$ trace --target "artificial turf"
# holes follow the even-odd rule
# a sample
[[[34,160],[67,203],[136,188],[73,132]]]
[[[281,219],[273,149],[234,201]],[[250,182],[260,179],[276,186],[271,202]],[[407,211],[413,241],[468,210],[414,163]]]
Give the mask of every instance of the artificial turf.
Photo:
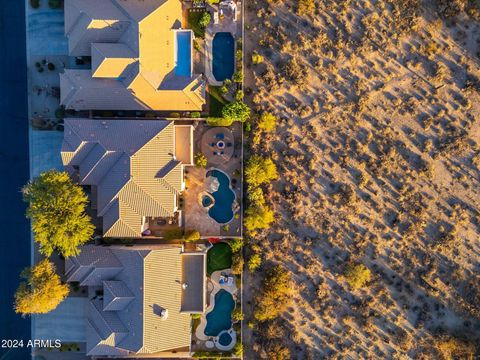
[[[230,246],[226,243],[217,243],[208,251],[207,256],[207,273],[210,275],[215,271],[227,269],[232,266],[232,250]]]

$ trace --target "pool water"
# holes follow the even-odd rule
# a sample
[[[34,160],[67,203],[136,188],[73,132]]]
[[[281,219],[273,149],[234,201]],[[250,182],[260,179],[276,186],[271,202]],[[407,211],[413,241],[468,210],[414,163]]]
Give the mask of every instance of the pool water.
[[[235,306],[235,302],[232,295],[225,290],[220,289],[215,296],[215,304],[213,310],[206,315],[207,323],[204,332],[206,336],[218,336],[222,331],[227,330],[231,328],[232,324],[231,314]]]
[[[227,346],[231,344],[232,340],[233,340],[231,336],[228,332],[223,332],[219,337],[218,342],[223,346]]]
[[[203,196],[202,199],[202,205],[205,207],[207,207],[211,205],[213,201],[212,200],[209,196]]]
[[[218,81],[223,81],[232,77],[234,72],[235,56],[235,46],[234,39],[231,33],[227,32],[220,32],[216,33],[213,39],[213,54],[212,69],[214,77]]]
[[[235,194],[230,187],[230,180],[226,174],[221,171],[217,170],[212,170],[207,172],[206,177],[211,176],[216,177],[219,183],[219,186],[217,190],[211,194],[215,200],[214,205],[210,207],[208,213],[210,217],[214,219],[217,223],[221,224],[225,224],[231,221],[234,215],[232,207],[235,198]]]
[[[175,74],[178,76],[191,76],[191,31],[176,31],[176,61]]]

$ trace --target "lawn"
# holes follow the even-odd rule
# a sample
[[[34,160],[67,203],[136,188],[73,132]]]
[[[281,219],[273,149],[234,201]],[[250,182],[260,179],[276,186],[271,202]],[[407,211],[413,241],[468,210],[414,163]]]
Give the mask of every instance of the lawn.
[[[212,117],[222,117],[222,110],[224,106],[228,103],[223,97],[220,91],[221,87],[217,86],[209,86],[208,90],[209,100],[209,116]]]
[[[196,37],[203,38],[205,37],[205,28],[200,25],[199,23],[202,16],[205,11],[206,10],[198,9],[190,9],[188,13],[188,25],[190,29],[192,29]]]
[[[207,272],[210,276],[214,271],[223,270],[232,267],[232,250],[230,246],[226,243],[218,243],[213,246],[207,253]]]

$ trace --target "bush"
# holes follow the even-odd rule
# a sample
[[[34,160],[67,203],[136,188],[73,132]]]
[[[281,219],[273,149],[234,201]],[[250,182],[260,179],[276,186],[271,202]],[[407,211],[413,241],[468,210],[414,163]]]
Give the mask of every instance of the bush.
[[[192,230],[186,233],[184,240],[188,242],[192,242],[195,241],[200,240],[201,236],[200,232],[195,230]]]
[[[201,117],[201,113],[199,112],[192,112],[190,115],[191,118],[199,118]]]
[[[244,92],[242,90],[238,90],[235,94],[235,100],[238,101],[242,101],[244,98]]]
[[[53,63],[49,63],[48,62],[47,67],[49,71],[54,71],[55,69],[55,65]]]
[[[21,283],[15,294],[15,312],[23,315],[32,314],[42,314],[47,313],[55,309],[67,296],[69,292],[69,285],[61,283],[60,276],[55,271],[55,266],[47,258],[34,266],[23,271],[21,275],[26,281]]]
[[[239,71],[235,72],[233,76],[233,81],[237,83],[241,83],[243,81],[244,77],[243,73],[240,69]]]
[[[245,169],[245,178],[248,185],[253,186],[258,186],[269,182],[273,180],[277,179],[278,176],[276,167],[271,158],[265,158],[258,155],[252,155],[247,161]]]
[[[226,126],[224,127],[231,126],[233,122],[233,120],[232,119],[228,119],[215,117],[208,117],[206,121],[208,126]]]
[[[257,305],[254,314],[255,319],[261,321],[270,320],[275,318],[288,307],[291,302],[292,296],[291,278],[290,274],[286,269],[279,265],[277,265],[268,271],[263,283],[263,288],[260,295],[257,299]]]
[[[262,206],[250,206],[246,209],[245,213],[244,224],[245,228],[250,232],[255,233],[256,230],[261,229],[265,229],[269,227],[271,223],[275,220],[274,216],[274,212],[269,206],[264,205]]]
[[[275,129],[277,121],[276,117],[271,113],[267,112],[263,112],[259,119],[258,124],[258,128],[266,132],[271,132]]]
[[[232,238],[228,243],[231,248],[233,253],[239,252],[242,248],[243,246],[243,242],[242,238]]]
[[[206,28],[209,24],[211,20],[211,16],[209,12],[207,11],[208,12],[203,12],[203,13],[200,18],[198,23],[201,27]]]
[[[364,287],[371,279],[371,273],[369,269],[365,265],[361,264],[356,264],[350,263],[352,264],[348,264],[344,274],[344,276],[349,285],[354,289],[358,289]]]
[[[40,6],[40,0],[30,0],[30,6],[34,9],[38,9]]]
[[[261,264],[261,257],[259,254],[255,253],[254,255],[253,253],[248,262],[248,269],[252,274]]]
[[[202,168],[206,168],[208,160],[207,160],[206,156],[202,153],[196,153],[194,157],[194,162],[196,167]]]
[[[256,52],[255,51],[252,55],[252,63],[255,65],[260,64],[264,62],[264,57]]]
[[[237,341],[232,350],[233,354],[238,357],[241,357],[243,353],[243,344],[241,343],[239,338],[237,338]]]
[[[298,1],[297,14],[301,16],[304,15],[313,15],[313,13],[315,9],[315,4],[313,0],[300,0]]]
[[[235,101],[224,106],[222,110],[222,115],[225,119],[229,119],[233,121],[237,121],[244,122],[249,119],[250,115],[250,109],[244,102],[240,101]]]
[[[233,323],[234,322],[242,321],[244,319],[244,315],[242,311],[241,312],[241,307],[238,303],[237,305],[233,311],[231,316],[232,316]]]
[[[26,185],[23,189],[23,199],[30,204],[25,215],[32,220],[32,228],[34,235],[34,239],[40,246],[39,251],[48,257],[55,250],[65,257],[73,256],[79,253],[78,247],[89,241],[94,233],[95,228],[85,210],[88,203],[88,198],[81,186],[72,182],[67,173],[51,170],[41,174]]]

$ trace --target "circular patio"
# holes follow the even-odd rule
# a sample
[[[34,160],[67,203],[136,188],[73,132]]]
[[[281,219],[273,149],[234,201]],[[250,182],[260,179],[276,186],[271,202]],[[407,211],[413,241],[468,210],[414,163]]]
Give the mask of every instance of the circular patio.
[[[232,131],[227,128],[223,127],[216,127],[209,129],[203,134],[201,142],[201,148],[202,152],[207,158],[209,163],[213,165],[218,165],[226,162],[230,160],[233,155],[234,151],[234,137]]]

